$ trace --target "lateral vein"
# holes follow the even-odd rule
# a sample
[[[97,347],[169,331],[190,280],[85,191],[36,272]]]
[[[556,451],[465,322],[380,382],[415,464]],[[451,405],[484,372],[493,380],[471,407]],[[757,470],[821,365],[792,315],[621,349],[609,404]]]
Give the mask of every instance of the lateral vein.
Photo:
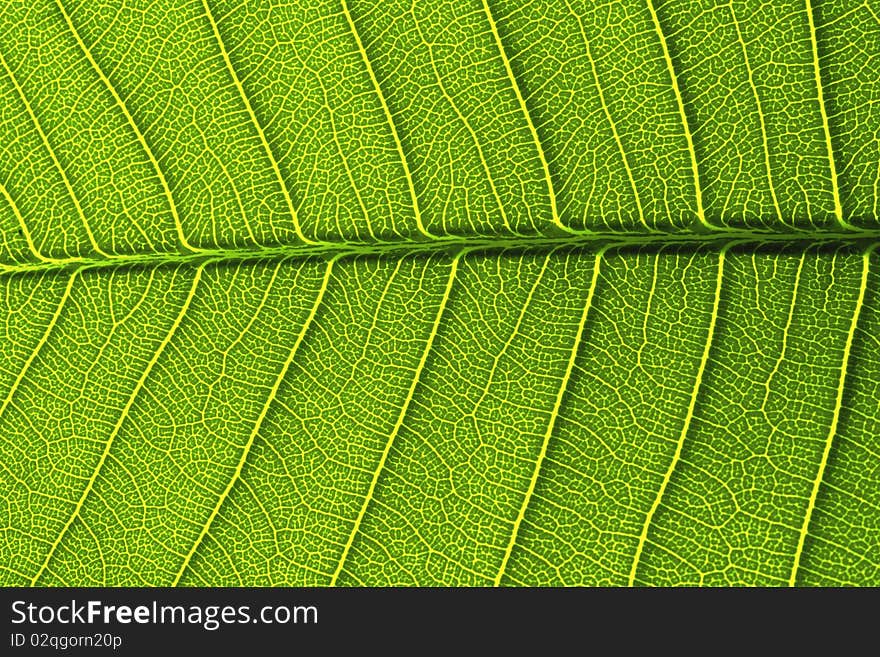
[[[378,464],[374,472],[367,492],[348,538],[343,548],[342,554],[330,581],[330,586],[335,586],[346,562],[349,553],[364,517],[373,497],[380,475],[383,470],[393,443],[403,424],[407,410],[412,400],[421,375],[439,328],[443,314],[449,299],[457,271],[458,263],[465,251],[460,251],[451,262],[449,275],[427,340],[400,412],[387,440]]]
[[[524,117],[536,149],[541,164],[551,206],[552,220],[555,225],[562,230],[569,233],[580,233],[562,222],[558,212],[556,195],[549,168],[549,164],[542,144],[516,77],[513,71],[498,30],[497,25],[487,0],[483,0],[483,9],[488,19],[495,42],[506,71],[507,77],[514,92],[521,112]]]
[[[548,450],[549,442],[558,419],[562,401],[567,390],[582,340],[587,318],[592,304],[600,270],[601,259],[607,249],[601,249],[595,256],[593,271],[586,301],[579,322],[564,374],[560,384],[543,439],[540,451],[535,464],[529,485],[514,523],[510,539],[506,548],[499,570],[494,579],[494,586],[499,586],[514,548],[520,527],[537,484],[542,465]]]
[[[809,25],[811,50],[814,76],[817,92],[819,108],[823,124],[823,129],[831,176],[835,218],[842,228],[852,230],[856,228],[844,219],[839,188],[838,176],[831,138],[829,120],[824,98],[824,90],[821,75],[818,51],[817,35],[811,0],[805,0],[806,10]]]
[[[170,209],[180,243],[187,251],[196,252],[200,250],[189,243],[185,235],[175,202],[166,178],[152,150],[130,112],[114,86],[98,64],[82,39],[71,18],[60,0],[55,1],[77,43],[94,70],[109,91],[128,122],[157,175]]]
[[[754,75],[743,35],[732,2],[729,7],[746,68],[749,85],[756,105],[762,139],[764,163],[769,185],[771,196],[778,220],[782,222],[782,214],[774,184],[771,167],[768,138],[766,123],[757,87],[754,80]]]
[[[183,561],[171,585],[177,586],[197,549],[204,539],[235,483],[239,480],[246,460],[270,408],[275,400],[279,389],[309,328],[313,321],[321,304],[329,283],[334,264],[337,258],[333,258],[327,264],[322,281],[309,313],[299,332],[256,420],[232,476],[218,499],[217,503],[202,528],[198,536]]]
[[[84,503],[91,491],[108,457],[112,445],[153,367],[171,340],[181,323],[193,299],[204,268],[207,263],[203,263],[196,269],[191,287],[186,298],[169,330],[154,352],[137,382],[107,440],[98,462],[72,514],[62,529],[58,537],[53,543],[42,565],[31,581],[31,586],[35,586],[37,582],[48,566],[52,557],[73,523],[79,516]]]
[[[521,235],[511,225],[503,202],[500,196],[482,146],[476,132],[468,119],[462,112],[458,105],[448,91],[438,68],[432,43],[425,37],[418,19],[415,15],[415,3],[410,11],[421,42],[426,47],[434,76],[442,96],[452,109],[458,119],[465,127],[475,148],[491,192],[501,215],[504,227],[514,235]]]
[[[64,291],[48,324],[39,341],[29,355],[19,372],[5,399],[0,407],[0,418],[4,414],[20,384],[30,367],[32,363],[48,340],[51,333],[52,332],[69,297],[75,281],[80,270],[75,270],[70,276]]]
[[[29,250],[33,256],[43,263],[50,264],[58,264],[64,262],[61,260],[50,258],[42,254],[35,244],[31,233],[17,205],[10,195],[4,185],[0,182],[0,193],[11,208],[14,214],[27,244]]]
[[[836,435],[843,403],[843,397],[854,336],[864,303],[870,266],[870,258],[876,247],[872,246],[864,251],[862,255],[862,268],[860,286],[845,344],[832,417],[819,466],[814,480],[803,523],[800,530],[791,573],[789,579],[789,586],[795,586],[798,572],[810,523],[829,458],[832,445]]]
[[[403,168],[412,205],[415,216],[418,231],[429,239],[442,239],[441,237],[433,234],[424,225],[412,175],[397,127],[384,94],[381,88],[348,6],[347,0],[341,0],[344,15],[356,42],[359,52],[380,102],[384,114],[390,130],[400,160]]]
[[[111,257],[98,244],[71,183],[47,137],[31,105],[4,57],[0,53],[0,64],[7,74],[15,89],[22,103],[53,163],[60,175],[66,190],[72,201],[83,225],[90,243],[94,251],[102,257]]]
[[[626,150],[624,148],[616,123],[611,114],[599,76],[592,50],[586,32],[581,15],[577,13],[567,0],[565,0],[566,7],[577,22],[587,58],[590,64],[592,76],[603,112],[611,130],[619,153],[624,166],[633,196],[637,206],[640,223],[649,231],[657,231],[656,227],[649,227],[646,220],[643,206]]]
[[[716,231],[722,228],[711,224],[707,221],[704,210],[700,177],[692,134],[684,107],[684,102],[674,65],[668,47],[667,42],[652,0],[647,0],[647,4],[655,30],[658,35],[668,73],[672,84],[681,121],[687,144],[694,181],[698,220],[705,228]]]
[[[321,243],[305,237],[300,224],[298,214],[294,206],[289,190],[280,170],[279,165],[266,138],[262,125],[257,118],[249,99],[230,59],[216,22],[207,0],[202,0],[205,13],[211,27],[227,69],[244,104],[249,117],[258,134],[262,146],[267,156],[284,197],[287,208],[292,220],[295,233],[304,244],[316,245]]]
[[[628,579],[628,586],[634,586],[636,574],[647,539],[648,531],[654,516],[661,503],[673,473],[679,462],[686,437],[690,427],[712,344],[720,305],[720,301],[723,279],[725,257],[730,245],[726,245],[720,252],[712,310],[709,326],[687,411],[677,443],[673,457],[667,469],[657,494],[646,516],[639,538]]]

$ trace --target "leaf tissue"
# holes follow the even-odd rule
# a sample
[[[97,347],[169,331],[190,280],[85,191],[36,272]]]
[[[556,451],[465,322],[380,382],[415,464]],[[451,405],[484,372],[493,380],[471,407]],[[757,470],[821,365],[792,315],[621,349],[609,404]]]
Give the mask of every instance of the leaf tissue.
[[[880,585],[880,25],[879,0],[291,0],[7,0],[0,9],[0,577],[4,585],[470,585]]]

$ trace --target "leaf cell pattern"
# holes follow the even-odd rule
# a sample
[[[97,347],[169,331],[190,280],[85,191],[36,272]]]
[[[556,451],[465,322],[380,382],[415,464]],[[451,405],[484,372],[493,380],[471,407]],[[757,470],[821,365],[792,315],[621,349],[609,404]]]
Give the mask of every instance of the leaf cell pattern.
[[[880,211],[880,5],[874,0],[597,0],[282,1],[278,0],[9,0],[0,11],[0,241],[0,580],[6,585],[880,585]]]

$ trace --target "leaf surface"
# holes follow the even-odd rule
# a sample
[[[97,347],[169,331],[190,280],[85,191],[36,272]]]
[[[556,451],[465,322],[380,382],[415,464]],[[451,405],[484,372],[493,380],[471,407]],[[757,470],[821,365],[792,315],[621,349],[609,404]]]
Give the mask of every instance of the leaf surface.
[[[880,6],[873,0],[700,2],[541,0],[230,2],[223,0],[15,0],[0,12],[0,321],[0,581],[8,585],[875,585],[880,583],[880,328],[880,213]]]

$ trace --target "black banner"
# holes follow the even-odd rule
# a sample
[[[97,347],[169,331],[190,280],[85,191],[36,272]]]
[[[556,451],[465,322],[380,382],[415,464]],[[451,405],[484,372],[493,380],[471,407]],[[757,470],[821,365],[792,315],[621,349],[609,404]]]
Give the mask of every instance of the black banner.
[[[813,650],[825,640],[838,649],[864,635],[869,653],[880,648],[876,626],[877,591],[755,590],[493,589],[325,589],[249,588],[189,589],[150,588],[56,589],[4,588],[1,593],[5,634],[0,654],[206,654],[214,649],[223,654],[257,650],[257,654],[332,653],[353,650],[368,654],[433,654],[438,650],[459,654],[503,650],[590,654],[692,650],[713,652],[721,647],[763,651],[776,647],[787,652],[805,640]]]

